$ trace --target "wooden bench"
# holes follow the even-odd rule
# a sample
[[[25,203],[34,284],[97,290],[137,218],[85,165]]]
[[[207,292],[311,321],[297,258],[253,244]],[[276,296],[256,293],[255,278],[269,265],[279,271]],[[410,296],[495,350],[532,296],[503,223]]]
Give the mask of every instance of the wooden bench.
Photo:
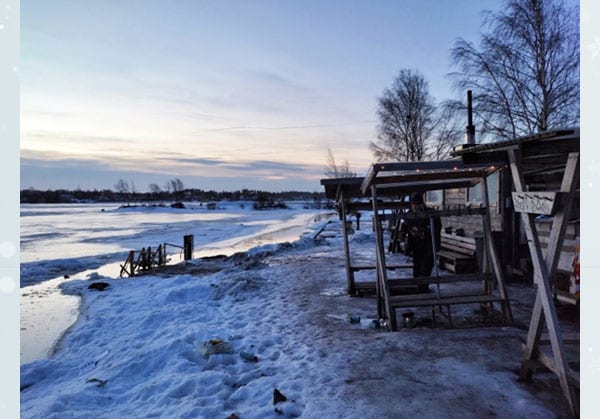
[[[459,274],[477,272],[476,247],[475,239],[441,232],[440,249],[437,253],[440,268]]]

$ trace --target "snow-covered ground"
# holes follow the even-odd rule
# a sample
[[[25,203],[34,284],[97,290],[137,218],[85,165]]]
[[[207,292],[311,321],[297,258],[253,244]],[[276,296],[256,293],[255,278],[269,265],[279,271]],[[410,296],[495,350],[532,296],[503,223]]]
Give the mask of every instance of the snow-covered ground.
[[[194,235],[196,257],[220,254],[228,255],[268,243],[276,243],[296,240],[312,222],[332,212],[306,209],[308,203],[290,202],[289,209],[257,211],[252,209],[252,202],[233,202],[221,201],[213,211],[198,203],[186,203],[186,209],[153,206],[121,207],[114,204],[73,204],[21,205],[21,364],[48,356],[53,344],[78,316],[79,297],[62,293],[58,287],[67,278],[86,278],[90,275],[118,276],[120,268],[129,251],[167,243],[176,245],[167,247],[172,263],[180,262],[183,256],[180,248],[183,244],[183,235]]]
[[[120,279],[93,274],[87,279],[70,279],[60,285],[64,292],[82,297],[81,316],[59,343],[54,357],[21,365],[21,417],[26,418],[111,418],[120,417],[235,418],[295,417],[318,418],[377,418],[500,417],[531,418],[566,417],[567,411],[558,382],[552,374],[536,374],[533,383],[520,383],[517,373],[521,355],[521,343],[535,293],[530,287],[510,287],[515,325],[483,327],[472,307],[457,308],[452,314],[457,327],[449,329],[442,318],[437,323],[390,333],[372,326],[376,310],[374,299],[347,297],[339,221],[333,220],[317,240],[311,239],[325,221],[312,224],[313,231],[293,243],[265,245],[227,258],[196,259],[186,265],[181,263],[142,277]],[[368,223],[350,238],[354,256],[363,259],[373,259],[374,239]],[[103,292],[88,288],[94,281],[110,284]],[[275,389],[283,394],[287,400],[274,404]]]

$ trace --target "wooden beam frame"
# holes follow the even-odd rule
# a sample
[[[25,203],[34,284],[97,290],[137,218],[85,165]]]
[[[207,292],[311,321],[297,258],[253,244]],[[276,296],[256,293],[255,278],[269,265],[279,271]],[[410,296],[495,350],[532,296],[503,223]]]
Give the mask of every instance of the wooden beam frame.
[[[568,156],[560,192],[565,193],[566,198],[553,217],[550,240],[544,259],[535,223],[535,215],[531,213],[521,213],[524,228],[527,238],[534,271],[534,279],[538,287],[529,328],[521,369],[521,376],[528,379],[532,373],[531,366],[533,361],[543,361],[550,359],[552,364],[547,366],[557,375],[572,414],[576,417],[579,413],[579,404],[573,388],[570,384],[571,378],[574,374],[570,369],[566,358],[563,340],[554,303],[550,280],[556,271],[561,248],[565,235],[568,217],[570,213],[573,199],[577,185],[579,169],[579,152],[571,152]],[[518,150],[508,149],[510,167],[516,192],[521,193],[525,192],[525,187],[521,165],[521,156]],[[544,319],[548,329],[553,357],[540,356],[540,340]]]
[[[436,188],[426,184],[434,179],[441,180],[445,179],[444,175],[449,172],[460,173],[453,175],[455,179],[461,179],[465,180],[481,177],[483,173],[491,174],[495,170],[504,165],[504,163],[487,162],[484,164],[480,163],[474,164],[466,164],[459,160],[444,160],[440,161],[406,162],[377,163],[372,165],[362,183],[361,188],[363,194],[368,194],[372,184],[376,183],[380,185],[383,183],[401,183],[405,186],[411,182],[421,181],[423,189],[432,190]]]
[[[487,209],[489,205],[487,194],[487,176],[497,170],[498,166],[493,163],[467,165],[457,161],[437,161],[435,162],[418,162],[374,164],[362,184],[363,193],[370,189],[373,208],[376,238],[377,276],[376,286],[378,317],[387,320],[390,330],[397,330],[396,306],[391,296],[390,282],[388,278],[383,243],[383,233],[379,217],[379,194],[390,196],[406,194],[408,188],[424,191],[448,188],[448,185],[458,183],[462,186],[471,186],[478,183],[482,185],[485,207],[469,209],[450,209],[431,211],[421,214],[407,215],[406,218],[419,218],[424,217],[430,219],[435,216],[464,215],[480,214],[483,218],[485,249],[489,259],[495,283],[490,286],[488,281],[483,281],[483,291],[472,298],[480,298],[481,303],[496,300],[502,302],[503,317],[512,323],[512,315],[504,281],[501,264],[492,239],[490,214]],[[464,299],[452,298],[452,295],[439,297],[439,283],[437,299],[439,306],[462,303]],[[415,304],[421,304],[423,296],[407,297],[407,304],[414,300]],[[494,287],[498,289],[500,296],[495,298],[492,293]],[[429,283],[439,282],[432,277]],[[437,273],[437,261],[433,263]],[[484,275],[479,275],[483,279]]]

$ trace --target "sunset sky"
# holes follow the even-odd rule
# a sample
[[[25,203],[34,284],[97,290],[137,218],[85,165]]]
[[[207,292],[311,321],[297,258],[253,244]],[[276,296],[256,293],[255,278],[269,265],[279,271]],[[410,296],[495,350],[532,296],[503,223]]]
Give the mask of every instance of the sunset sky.
[[[364,175],[373,159],[367,144],[375,138],[377,98],[402,68],[417,69],[424,73],[436,102],[455,97],[446,75],[450,70],[449,50],[458,37],[478,42],[482,9],[498,9],[498,0],[315,1],[131,1],[65,1],[29,0],[21,2],[21,188],[113,189],[120,178],[134,182],[137,191],[146,191],[150,183],[161,185],[178,176],[186,187],[221,190],[249,189],[318,191],[329,146],[338,161],[349,160],[352,170]]]

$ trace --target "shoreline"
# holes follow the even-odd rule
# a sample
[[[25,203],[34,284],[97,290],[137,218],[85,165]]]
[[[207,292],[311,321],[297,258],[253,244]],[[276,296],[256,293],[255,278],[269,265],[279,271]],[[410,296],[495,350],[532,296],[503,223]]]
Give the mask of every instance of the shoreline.
[[[31,289],[34,289],[35,296],[42,295],[55,295],[55,299],[74,298],[75,301],[64,301],[56,304],[63,310],[62,323],[65,327],[38,327],[37,332],[35,324],[29,324],[25,330],[21,319],[21,335],[23,343],[23,334],[38,333],[34,340],[36,344],[24,353],[21,347],[20,366],[37,360],[54,358],[59,353],[66,336],[80,320],[85,292],[81,290],[73,290],[63,284],[71,281],[80,280],[91,282],[109,280],[126,280],[132,278],[118,278],[119,262],[112,262],[107,264],[80,271],[66,278],[57,277],[21,287],[21,302],[24,294],[32,294]],[[298,214],[299,219],[303,221],[300,225],[296,225],[264,231],[237,239],[230,239],[213,244],[203,246],[194,252],[204,255],[196,257],[187,263],[181,261],[150,271],[139,276],[151,275],[160,276],[168,276],[177,275],[176,270],[201,272],[205,275],[213,273],[204,266],[194,269],[193,265],[199,261],[205,265],[208,260],[222,256],[226,258],[239,257],[242,253],[245,257],[255,249],[271,246],[278,246],[291,241],[272,241],[278,237],[289,238],[290,232],[297,232],[292,243],[302,240],[302,235],[312,231],[312,226],[334,216],[336,213],[325,213]],[[242,251],[235,251],[236,248],[243,248],[256,241],[252,247],[248,247]],[[61,315],[54,312],[51,317],[61,319]],[[173,254],[169,256],[172,260],[181,255]],[[44,300],[45,304],[52,305],[50,301]],[[73,309],[77,310],[75,314],[70,313]],[[28,320],[33,321],[30,314]],[[39,341],[46,342],[38,345]],[[28,317],[21,315],[22,319]]]

